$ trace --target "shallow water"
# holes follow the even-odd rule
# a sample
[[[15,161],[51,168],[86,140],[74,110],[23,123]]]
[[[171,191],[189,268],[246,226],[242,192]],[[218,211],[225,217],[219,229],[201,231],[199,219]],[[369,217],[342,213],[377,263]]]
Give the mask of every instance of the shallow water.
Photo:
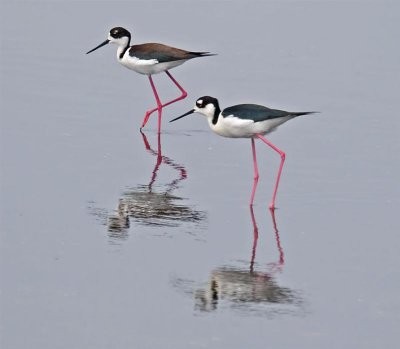
[[[398,42],[400,6],[393,2],[265,2],[192,2],[87,2],[65,3],[2,2],[1,77],[1,348],[258,348],[381,348],[396,346],[400,322],[398,230],[399,190],[399,123],[397,115],[400,52]],[[203,117],[195,114],[171,125],[167,121],[189,110],[198,96],[218,96],[222,107],[244,102],[257,103],[288,110],[320,110],[321,114],[294,119],[267,137],[287,153],[274,216],[267,210],[280,157],[257,141],[260,179],[253,212],[248,205],[253,178],[250,141],[221,138],[211,133]],[[132,30],[135,42],[159,41],[186,49],[215,52],[219,55],[189,62],[171,72],[189,93],[188,99],[164,109],[162,137],[157,137],[155,115],[141,134],[138,128],[145,111],[155,104],[147,79],[116,64],[114,47],[105,47],[89,55],[83,54],[104,40],[109,29],[117,24]],[[162,99],[174,98],[176,92],[164,74],[154,77]]]

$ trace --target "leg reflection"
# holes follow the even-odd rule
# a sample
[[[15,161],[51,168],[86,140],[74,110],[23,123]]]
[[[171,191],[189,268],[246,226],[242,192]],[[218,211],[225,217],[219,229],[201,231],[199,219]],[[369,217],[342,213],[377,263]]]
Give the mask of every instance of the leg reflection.
[[[118,208],[113,215],[108,215],[108,228],[109,232],[113,232],[113,237],[122,236],[121,232],[129,228],[132,220],[139,224],[144,225],[157,227],[161,226],[166,227],[177,227],[184,223],[192,223],[199,224],[205,217],[205,213],[197,210],[185,203],[185,199],[172,193],[179,187],[181,181],[187,179],[187,172],[184,166],[175,162],[174,160],[162,154],[161,134],[157,133],[157,148],[153,149],[145,134],[141,132],[142,138],[146,151],[156,158],[156,162],[151,172],[149,183],[146,185],[139,185],[125,191],[119,201]],[[165,184],[161,184],[158,176],[163,164],[175,170],[176,175],[169,181]]]
[[[284,253],[281,244],[274,211],[271,211],[272,220],[276,243],[279,255],[278,261],[273,263],[268,264],[268,271],[256,271],[255,264],[259,231],[254,211],[252,206],[250,206],[250,213],[253,230],[253,242],[251,252],[250,265],[249,269],[235,266],[222,266],[212,271],[209,280],[208,287],[195,290],[196,308],[201,311],[214,311],[220,308],[233,308],[237,310],[253,312],[258,312],[262,311],[269,315],[283,311],[291,311],[294,304],[300,303],[300,300],[296,292],[284,286],[280,286],[276,277],[276,273],[281,271],[284,264]]]
[[[284,263],[284,252],[281,243],[278,229],[275,214],[275,209],[270,210],[273,226],[277,248],[279,255],[279,260],[276,262],[269,263],[271,274],[282,270]],[[259,233],[257,224],[254,212],[253,206],[250,206],[250,211],[251,219],[253,227],[253,243],[250,264],[250,272],[254,272],[254,268],[257,246]]]
[[[170,192],[177,188],[179,183],[187,178],[187,172],[184,166],[176,163],[170,158],[162,155],[161,136],[160,132],[157,135],[157,151],[153,150],[150,145],[146,136],[142,131],[141,133],[145,147],[145,148],[149,153],[157,157],[157,160],[152,173],[150,181],[148,185],[149,192],[152,192],[153,186],[156,180],[157,176],[161,163],[163,163],[178,171],[179,177],[176,178],[166,186],[167,188],[166,193]]]
[[[253,273],[254,271],[254,266],[256,254],[258,238],[258,228],[257,223],[255,218],[253,206],[250,206],[251,220],[252,220],[253,228],[253,242],[251,258],[250,265],[250,272]]]

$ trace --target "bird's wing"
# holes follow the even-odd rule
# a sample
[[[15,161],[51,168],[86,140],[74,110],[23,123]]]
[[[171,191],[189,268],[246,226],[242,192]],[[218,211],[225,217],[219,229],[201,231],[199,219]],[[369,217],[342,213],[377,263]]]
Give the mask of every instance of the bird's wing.
[[[290,116],[296,116],[291,113],[283,110],[271,109],[267,107],[259,105],[253,104],[241,104],[225,108],[222,112],[223,117],[231,116],[232,115],[242,119],[247,119],[252,120],[255,122],[264,121],[266,120],[278,118]]]
[[[134,45],[129,48],[129,55],[140,59],[147,60],[156,59],[159,63],[168,62],[179,60],[185,60],[197,57],[200,57],[208,54],[203,52],[191,52],[184,50],[161,44],[157,43],[148,43],[146,44]]]

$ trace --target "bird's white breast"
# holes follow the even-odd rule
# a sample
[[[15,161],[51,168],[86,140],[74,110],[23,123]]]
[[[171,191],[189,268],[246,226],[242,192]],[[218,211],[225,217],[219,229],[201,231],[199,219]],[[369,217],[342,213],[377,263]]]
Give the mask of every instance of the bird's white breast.
[[[117,56],[121,64],[130,69],[138,73],[147,75],[151,75],[155,74],[171,69],[184,63],[187,60],[183,60],[168,62],[159,63],[158,59],[150,59],[146,60],[137,58],[138,57],[130,56],[127,51],[121,59]]]
[[[241,119],[232,115],[224,117],[220,115],[216,124],[212,124],[212,118],[208,118],[209,124],[211,129],[220,136],[232,138],[250,138],[257,134],[264,135],[275,130],[279,126],[293,117],[290,116],[282,118],[271,119],[263,121],[255,122],[250,119]]]

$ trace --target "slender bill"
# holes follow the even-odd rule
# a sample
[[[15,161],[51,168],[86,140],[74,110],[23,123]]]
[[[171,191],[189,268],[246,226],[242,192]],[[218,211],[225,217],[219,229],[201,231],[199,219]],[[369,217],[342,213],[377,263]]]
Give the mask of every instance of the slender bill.
[[[186,116],[195,112],[195,110],[193,109],[180,116],[169,121],[170,122],[172,122],[182,118]]]
[[[106,40],[102,43],[96,47],[86,53],[87,54],[88,54],[107,44],[111,41],[107,39],[108,40]]]

